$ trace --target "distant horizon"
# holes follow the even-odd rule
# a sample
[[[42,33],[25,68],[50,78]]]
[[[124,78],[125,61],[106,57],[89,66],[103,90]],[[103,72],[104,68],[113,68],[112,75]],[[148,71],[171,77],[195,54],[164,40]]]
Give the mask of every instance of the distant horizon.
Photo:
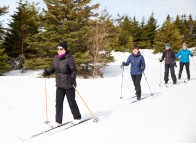
[[[135,17],[138,22],[142,22],[143,18],[144,19],[146,23],[147,21],[153,12],[154,13],[154,17],[157,21],[157,25],[161,26],[166,19],[169,14],[171,18],[175,19],[177,15],[182,16],[180,15],[186,14],[187,17],[191,14],[193,19],[196,20],[196,11],[195,6],[196,8],[196,3],[192,0],[174,0],[171,2],[168,0],[163,1],[159,0],[154,1],[152,0],[146,0],[145,4],[140,0],[136,1],[132,0],[120,0],[122,1],[116,0],[109,1],[99,0],[92,0],[92,4],[96,3],[100,3],[100,7],[95,11],[99,13],[102,11],[106,8],[108,12],[112,17],[114,19],[118,18],[118,14],[121,16],[125,15],[131,18]],[[8,13],[0,17],[0,20],[3,26],[3,27],[7,27],[7,25],[11,19],[11,15],[13,15],[16,10],[16,6],[17,8],[18,6],[17,2],[19,2],[19,0],[7,0],[9,1],[4,1],[0,3],[1,7],[5,6],[9,6]],[[36,3],[41,3],[36,6],[36,7],[41,9],[46,7],[43,1],[37,0],[28,0],[29,3],[35,2]]]

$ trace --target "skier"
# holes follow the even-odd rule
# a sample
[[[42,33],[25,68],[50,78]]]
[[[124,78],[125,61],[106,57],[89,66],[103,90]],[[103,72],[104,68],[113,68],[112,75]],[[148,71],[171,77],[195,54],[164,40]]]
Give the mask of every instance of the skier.
[[[176,58],[179,58],[180,56],[180,64],[179,62],[180,66],[178,77],[178,79],[181,79],[181,75],[183,70],[184,65],[185,65],[187,74],[187,79],[190,80],[190,72],[189,68],[190,64],[189,56],[191,56],[192,58],[193,55],[191,51],[187,49],[187,46],[185,42],[184,42],[182,46],[182,49],[179,51],[178,52],[176,55]]]
[[[170,68],[171,75],[173,82],[173,84],[176,84],[177,80],[176,78],[174,66],[176,66],[176,61],[175,63],[176,58],[175,53],[170,49],[170,45],[171,44],[167,43],[165,45],[165,51],[164,51],[160,60],[161,63],[165,58],[165,69],[164,78],[165,84],[167,84],[169,79],[168,80],[169,70]]]
[[[58,50],[57,48],[58,55],[54,57],[54,59],[51,67],[50,70],[44,70],[43,75],[44,77],[49,76],[54,73],[55,73],[56,83],[56,117],[55,115],[56,122],[51,127],[53,128],[59,126],[61,123],[62,125],[63,109],[63,104],[65,95],[66,95],[68,103],[72,113],[74,119],[72,123],[74,124],[78,124],[80,122],[81,116],[78,106],[75,99],[75,90],[73,86],[73,85],[76,86],[76,68],[75,61],[72,56],[71,53],[69,53],[67,49],[68,47],[67,41],[64,41],[58,45]]]
[[[140,82],[141,84],[142,73],[145,69],[145,62],[144,58],[141,54],[139,50],[139,47],[137,46],[136,45],[133,49],[132,54],[128,57],[127,61],[122,63],[122,66],[129,66],[127,65],[131,64],[130,75],[131,73],[132,80],[135,88],[137,99],[138,100],[142,99],[141,98],[141,86]]]

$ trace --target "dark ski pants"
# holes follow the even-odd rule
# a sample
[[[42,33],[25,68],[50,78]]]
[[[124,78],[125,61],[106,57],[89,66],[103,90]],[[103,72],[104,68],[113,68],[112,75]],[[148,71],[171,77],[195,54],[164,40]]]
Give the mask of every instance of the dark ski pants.
[[[141,97],[141,83],[140,85],[141,82],[142,74],[140,75],[131,75],[132,77],[133,84],[134,84],[137,98],[138,99],[142,98]]]
[[[75,90],[74,88],[68,89],[57,88],[56,91],[56,122],[61,124],[62,123],[63,111],[63,104],[65,95],[66,95],[68,103],[72,113],[74,119],[81,119],[81,115],[77,104],[75,98]]]
[[[168,77],[169,75],[169,68],[170,70],[172,79],[174,84],[177,82],[177,81],[174,68],[174,64],[165,64],[165,73],[164,77],[165,83],[167,83],[169,79]]]
[[[180,65],[179,74],[178,76],[180,80],[183,69],[184,65],[185,66],[187,74],[187,79],[190,79],[190,72],[189,67],[190,63],[189,62],[185,63],[181,63],[180,61]]]

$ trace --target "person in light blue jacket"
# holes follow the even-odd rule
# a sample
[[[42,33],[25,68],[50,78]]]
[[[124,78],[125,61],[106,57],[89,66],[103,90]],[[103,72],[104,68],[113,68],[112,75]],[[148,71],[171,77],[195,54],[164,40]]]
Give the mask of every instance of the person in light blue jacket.
[[[189,68],[190,64],[189,56],[191,56],[192,58],[193,55],[191,51],[187,49],[186,43],[184,42],[182,46],[182,49],[176,54],[176,58],[180,58],[180,63],[179,61],[180,65],[179,65],[180,67],[178,77],[178,79],[181,79],[181,75],[183,70],[184,65],[185,65],[187,74],[187,79],[190,80],[190,72]]]
[[[142,72],[144,72],[145,68],[146,67],[144,58],[141,54],[139,50],[139,47],[137,46],[136,45],[133,49],[133,51],[131,55],[129,55],[128,59],[127,57],[127,61],[122,63],[123,66],[129,66],[127,65],[131,64],[130,75],[131,73],[132,80],[135,87],[135,89],[136,93],[135,93],[137,97],[137,100],[140,100],[141,98],[141,84],[140,84],[142,76]]]

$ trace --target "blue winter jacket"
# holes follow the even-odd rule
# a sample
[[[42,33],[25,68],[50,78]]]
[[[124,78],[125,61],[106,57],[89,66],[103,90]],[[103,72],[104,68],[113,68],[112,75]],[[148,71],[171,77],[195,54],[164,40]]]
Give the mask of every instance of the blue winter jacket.
[[[140,52],[139,51],[137,55],[134,55],[132,52],[131,56],[130,54],[125,64],[125,66],[128,66],[131,62],[131,66],[130,73],[132,75],[141,75],[142,73],[142,69],[144,72],[145,68],[145,65],[146,67],[144,57],[142,56]]]
[[[180,57],[180,62],[182,63],[186,63],[190,62],[189,58],[189,54],[191,56],[193,56],[192,52],[190,50],[186,49],[185,50],[184,49],[180,50],[176,55],[176,58]]]

